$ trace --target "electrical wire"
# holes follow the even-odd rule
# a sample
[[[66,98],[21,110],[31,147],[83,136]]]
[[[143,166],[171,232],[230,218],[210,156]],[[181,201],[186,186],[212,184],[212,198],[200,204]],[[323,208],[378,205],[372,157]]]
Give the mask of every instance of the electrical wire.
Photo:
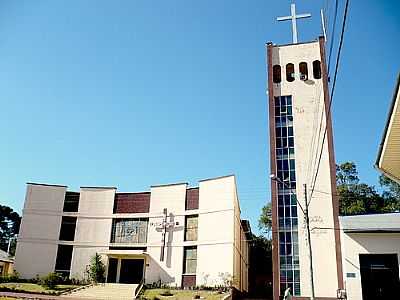
[[[334,98],[334,94],[337,80],[337,77],[340,60],[343,43],[346,23],[347,17],[348,12],[349,0],[346,0],[344,15],[342,23],[342,27],[341,34],[338,51],[338,54],[336,58],[336,61],[334,77],[331,93],[330,101],[328,107],[328,111],[326,115],[326,123],[329,118],[330,118],[332,103]],[[315,186],[316,180],[317,179],[320,167],[321,157],[322,159],[323,145],[324,145],[328,126],[325,126],[325,129],[322,142],[321,149],[319,156],[318,161],[316,172],[311,188],[310,198],[309,202],[311,202],[314,190],[315,190]],[[322,123],[320,127],[321,129],[322,127]]]

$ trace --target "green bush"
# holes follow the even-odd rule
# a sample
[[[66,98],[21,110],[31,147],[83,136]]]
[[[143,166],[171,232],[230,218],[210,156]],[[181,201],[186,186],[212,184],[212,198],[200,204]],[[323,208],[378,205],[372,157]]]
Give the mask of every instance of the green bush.
[[[48,289],[53,289],[57,286],[56,285],[61,283],[63,279],[62,276],[56,273],[49,273],[49,274],[41,278],[40,279],[39,284],[45,288]]]
[[[94,253],[96,254],[91,258],[90,262],[89,271],[89,276],[93,283],[100,283],[105,282],[105,266],[102,260],[100,255],[98,253]]]

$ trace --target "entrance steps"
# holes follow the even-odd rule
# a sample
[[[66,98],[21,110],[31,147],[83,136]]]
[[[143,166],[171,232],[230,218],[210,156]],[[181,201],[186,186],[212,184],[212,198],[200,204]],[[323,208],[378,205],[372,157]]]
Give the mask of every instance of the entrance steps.
[[[130,300],[134,299],[135,291],[139,284],[130,284],[108,283],[104,283],[106,284],[101,284],[90,286],[86,288],[75,291],[73,291],[69,294],[64,296],[64,297],[84,299],[110,300]]]

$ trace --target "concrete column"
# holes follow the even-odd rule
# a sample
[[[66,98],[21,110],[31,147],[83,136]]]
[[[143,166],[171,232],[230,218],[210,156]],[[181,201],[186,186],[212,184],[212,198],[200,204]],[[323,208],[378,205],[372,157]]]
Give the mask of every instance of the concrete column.
[[[118,258],[117,268],[116,281],[118,284],[120,279],[121,261],[121,258]]]

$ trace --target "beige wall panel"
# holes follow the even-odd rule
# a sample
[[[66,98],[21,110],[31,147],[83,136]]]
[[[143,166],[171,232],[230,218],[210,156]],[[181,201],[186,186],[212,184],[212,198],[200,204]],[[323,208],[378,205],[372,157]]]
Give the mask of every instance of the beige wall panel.
[[[46,275],[51,272],[54,272],[57,250],[57,244],[43,243],[34,243],[19,241],[17,245],[15,264],[15,270],[19,273],[21,277],[26,279],[35,278],[37,275],[42,276]]]

